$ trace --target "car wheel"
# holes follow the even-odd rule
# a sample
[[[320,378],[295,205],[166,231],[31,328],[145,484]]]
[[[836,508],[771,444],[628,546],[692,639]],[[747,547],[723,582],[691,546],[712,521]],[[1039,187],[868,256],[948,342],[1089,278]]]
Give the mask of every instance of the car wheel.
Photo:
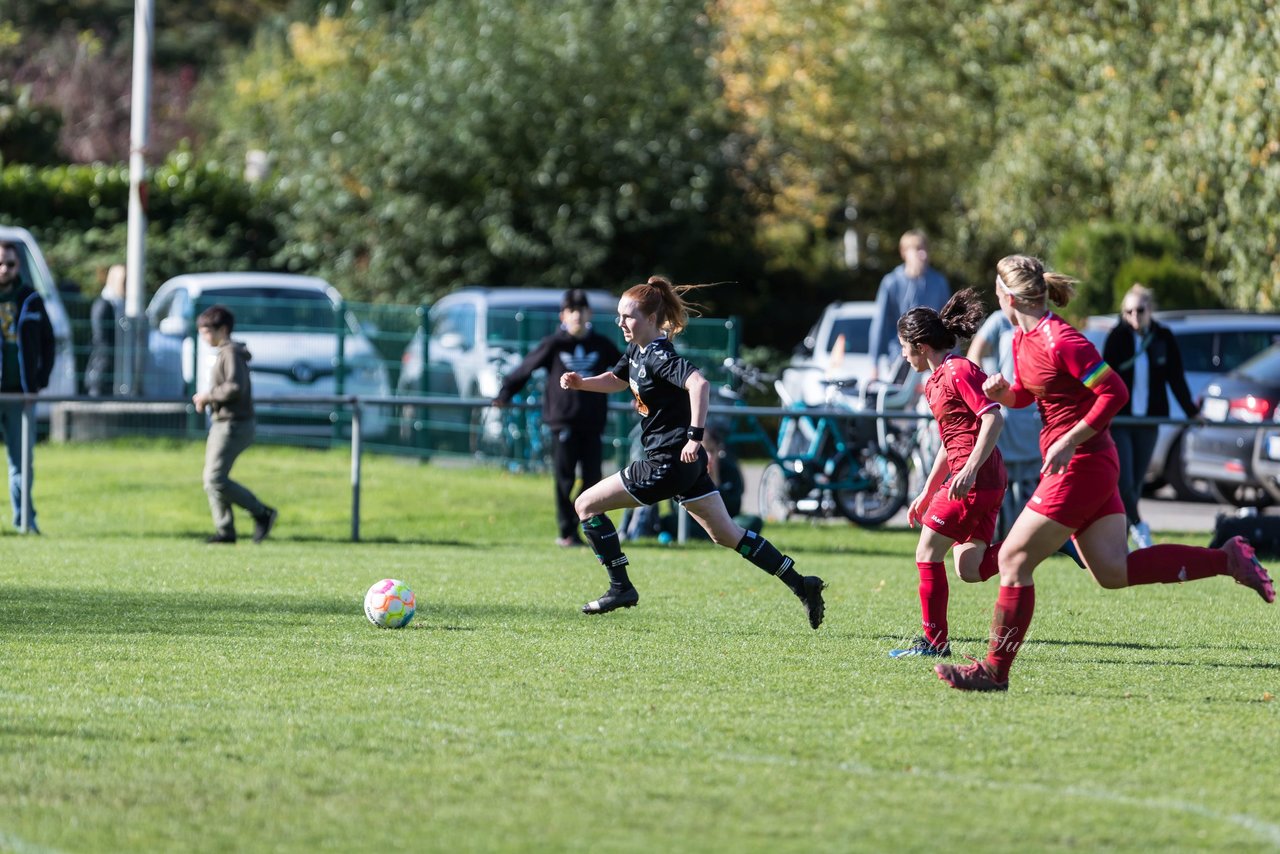
[[[1241,508],[1263,508],[1273,503],[1270,495],[1258,485],[1215,481],[1210,483],[1210,487],[1213,497],[1220,503]]]
[[[1204,482],[1188,479],[1185,473],[1183,458],[1183,446],[1184,434],[1180,434],[1170,449],[1164,474],[1164,481],[1174,490],[1177,501],[1200,502],[1217,500],[1217,496],[1204,488]]]

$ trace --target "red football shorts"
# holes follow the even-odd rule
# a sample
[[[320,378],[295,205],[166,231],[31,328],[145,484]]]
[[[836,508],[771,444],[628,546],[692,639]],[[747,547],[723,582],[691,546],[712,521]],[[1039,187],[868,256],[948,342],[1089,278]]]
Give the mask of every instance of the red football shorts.
[[[959,501],[948,498],[947,487],[943,486],[936,492],[925,513],[922,524],[942,535],[959,543],[965,543],[974,540],[990,543],[995,531],[998,516],[1003,500],[1005,489],[973,489]]]
[[[1066,527],[1079,531],[1085,530],[1095,521],[1105,516],[1126,513],[1119,492],[1119,465],[1116,449],[1112,446],[1099,451],[1084,453],[1077,452],[1071,459],[1065,472],[1044,476],[1027,505],[1028,508]]]

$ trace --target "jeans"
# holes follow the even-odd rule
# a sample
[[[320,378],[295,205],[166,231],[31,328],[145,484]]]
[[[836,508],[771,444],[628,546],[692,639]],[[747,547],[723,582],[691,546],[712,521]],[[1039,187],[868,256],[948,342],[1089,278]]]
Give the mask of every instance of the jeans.
[[[14,527],[19,527],[21,520],[22,492],[22,425],[24,404],[20,402],[7,402],[0,405],[0,428],[3,432],[7,450],[10,493]],[[29,523],[32,529],[36,529],[36,514],[32,499],[28,494],[27,499]],[[33,453],[26,460],[30,484],[34,484]],[[31,427],[32,431],[31,440],[33,448],[35,440],[35,422],[33,418]]]
[[[1119,484],[1120,495],[1125,508],[1128,524],[1132,525],[1142,521],[1137,508],[1147,470],[1154,452],[1159,430],[1158,426],[1111,426],[1111,434],[1116,446],[1120,465]]]

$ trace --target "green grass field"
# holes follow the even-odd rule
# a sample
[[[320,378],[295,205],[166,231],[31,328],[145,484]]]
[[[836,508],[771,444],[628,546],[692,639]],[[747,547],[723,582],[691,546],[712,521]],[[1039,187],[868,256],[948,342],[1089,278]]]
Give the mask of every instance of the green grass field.
[[[942,685],[924,660],[890,661],[884,652],[919,626],[911,532],[773,525],[764,533],[829,583],[827,623],[814,633],[789,591],[732,553],[711,546],[630,548],[641,607],[595,619],[578,614],[579,604],[604,590],[604,574],[587,551],[555,548],[548,480],[371,458],[365,467],[363,544],[349,544],[349,465],[345,455],[255,447],[236,473],[282,511],[276,537],[262,546],[207,547],[208,512],[199,483],[203,449],[196,445],[40,446],[35,489],[44,537],[0,536],[0,851],[704,851],[1276,849],[1280,844],[1275,736],[1280,727],[1277,611],[1226,579],[1107,593],[1064,558],[1040,569],[1036,619],[1008,695],[964,695]],[[418,593],[418,616],[401,632],[373,629],[360,610],[364,589],[384,576],[404,577]],[[957,648],[982,651],[996,586],[952,584],[951,614]]]

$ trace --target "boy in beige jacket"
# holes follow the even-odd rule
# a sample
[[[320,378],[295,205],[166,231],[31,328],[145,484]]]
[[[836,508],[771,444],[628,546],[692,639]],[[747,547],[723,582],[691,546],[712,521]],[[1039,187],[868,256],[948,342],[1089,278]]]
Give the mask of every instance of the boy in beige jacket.
[[[232,505],[238,505],[250,513],[255,523],[253,541],[258,544],[268,536],[277,518],[277,510],[264,504],[248,489],[229,478],[230,469],[237,457],[253,443],[255,436],[255,423],[250,374],[248,363],[251,357],[244,344],[230,340],[235,316],[224,305],[213,305],[197,317],[198,332],[202,340],[216,351],[208,391],[195,393],[192,400],[198,411],[210,410],[211,417],[203,479],[216,531],[206,542],[213,544],[233,544],[237,540]]]

